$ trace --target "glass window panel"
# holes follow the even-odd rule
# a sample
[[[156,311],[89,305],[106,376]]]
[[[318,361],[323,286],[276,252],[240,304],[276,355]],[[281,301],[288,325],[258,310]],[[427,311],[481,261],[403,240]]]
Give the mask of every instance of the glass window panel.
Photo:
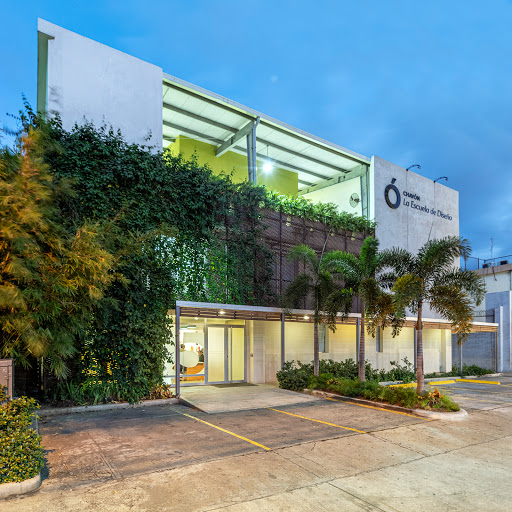
[[[208,382],[225,382],[225,329],[222,327],[219,328],[215,327],[208,327],[208,348],[207,352],[208,364]]]
[[[231,372],[230,381],[243,381],[245,377],[245,353],[244,332],[244,328],[231,328],[231,358],[230,356],[231,364]]]

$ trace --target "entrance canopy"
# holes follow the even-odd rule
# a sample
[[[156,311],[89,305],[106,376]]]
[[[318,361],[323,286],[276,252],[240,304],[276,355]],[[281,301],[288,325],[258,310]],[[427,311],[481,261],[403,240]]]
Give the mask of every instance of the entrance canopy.
[[[164,73],[163,86],[163,141],[165,147],[179,136],[185,136],[217,146],[216,153],[217,158],[228,151],[247,155],[250,175],[252,162],[258,159],[298,174],[299,188],[305,193],[309,187],[312,191],[319,185],[334,184],[361,175],[371,163],[369,158],[293,127],[231,100],[180,79]]]

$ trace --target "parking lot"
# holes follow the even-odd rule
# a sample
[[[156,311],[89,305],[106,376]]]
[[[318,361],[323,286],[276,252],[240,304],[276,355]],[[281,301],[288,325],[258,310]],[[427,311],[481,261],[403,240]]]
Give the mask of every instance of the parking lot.
[[[179,405],[55,416],[42,421],[40,427],[47,454],[49,474],[40,490],[32,495],[9,500],[9,510],[74,510],[78,507],[96,510],[218,510],[305,510],[310,502],[320,510],[430,510],[434,503],[439,510],[462,510],[471,505],[486,510],[503,510],[503,504],[512,498],[509,485],[512,460],[512,377],[500,377],[501,385],[463,382],[436,386],[459,402],[470,414],[464,422],[432,421],[411,415],[331,400],[318,400],[269,408],[207,414]]]

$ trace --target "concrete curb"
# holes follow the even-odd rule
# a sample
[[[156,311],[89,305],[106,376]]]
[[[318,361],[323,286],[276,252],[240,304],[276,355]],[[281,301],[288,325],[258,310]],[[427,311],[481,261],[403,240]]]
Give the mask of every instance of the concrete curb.
[[[146,400],[134,404],[126,403],[118,403],[84,406],[62,407],[63,408],[55,407],[41,408],[38,412],[38,416],[42,417],[88,412],[94,412],[118,409],[125,409],[150,406],[174,404],[179,404],[179,398],[167,398],[169,399]]]
[[[5,498],[16,495],[24,494],[35,491],[40,487],[42,482],[41,473],[30,479],[25,480],[21,482],[13,482],[0,484],[0,498]]]
[[[452,412],[429,411],[422,409],[412,409],[385,403],[363,399],[343,396],[333,393],[329,393],[324,391],[314,390],[311,393],[309,389],[304,389],[304,393],[331,398],[334,398],[338,400],[364,405],[368,405],[397,412],[405,412],[417,416],[425,417],[429,419],[440,419],[450,421],[460,421],[465,419],[469,416],[466,411],[462,409],[460,411]]]

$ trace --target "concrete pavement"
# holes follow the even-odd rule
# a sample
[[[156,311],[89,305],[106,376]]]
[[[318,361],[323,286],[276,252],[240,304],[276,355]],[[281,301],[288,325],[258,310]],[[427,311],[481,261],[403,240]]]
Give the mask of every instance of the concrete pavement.
[[[244,511],[287,510],[408,511],[506,510],[512,499],[511,473],[512,461],[512,402],[505,393],[512,392],[512,377],[500,386],[493,386],[488,392],[502,391],[502,395],[490,397],[494,401],[471,410],[468,420],[460,423],[429,421],[342,403],[319,401],[275,407],[290,414],[266,409],[207,415],[179,406],[171,406],[152,411],[135,410],[53,418],[41,425],[45,445],[49,450],[50,476],[36,494],[0,502],[0,511],[74,511],[78,509],[98,511],[209,510]],[[254,445],[242,438],[258,442],[269,450]],[[355,428],[366,433],[347,430],[342,427]],[[479,390],[482,400],[490,396]]]

